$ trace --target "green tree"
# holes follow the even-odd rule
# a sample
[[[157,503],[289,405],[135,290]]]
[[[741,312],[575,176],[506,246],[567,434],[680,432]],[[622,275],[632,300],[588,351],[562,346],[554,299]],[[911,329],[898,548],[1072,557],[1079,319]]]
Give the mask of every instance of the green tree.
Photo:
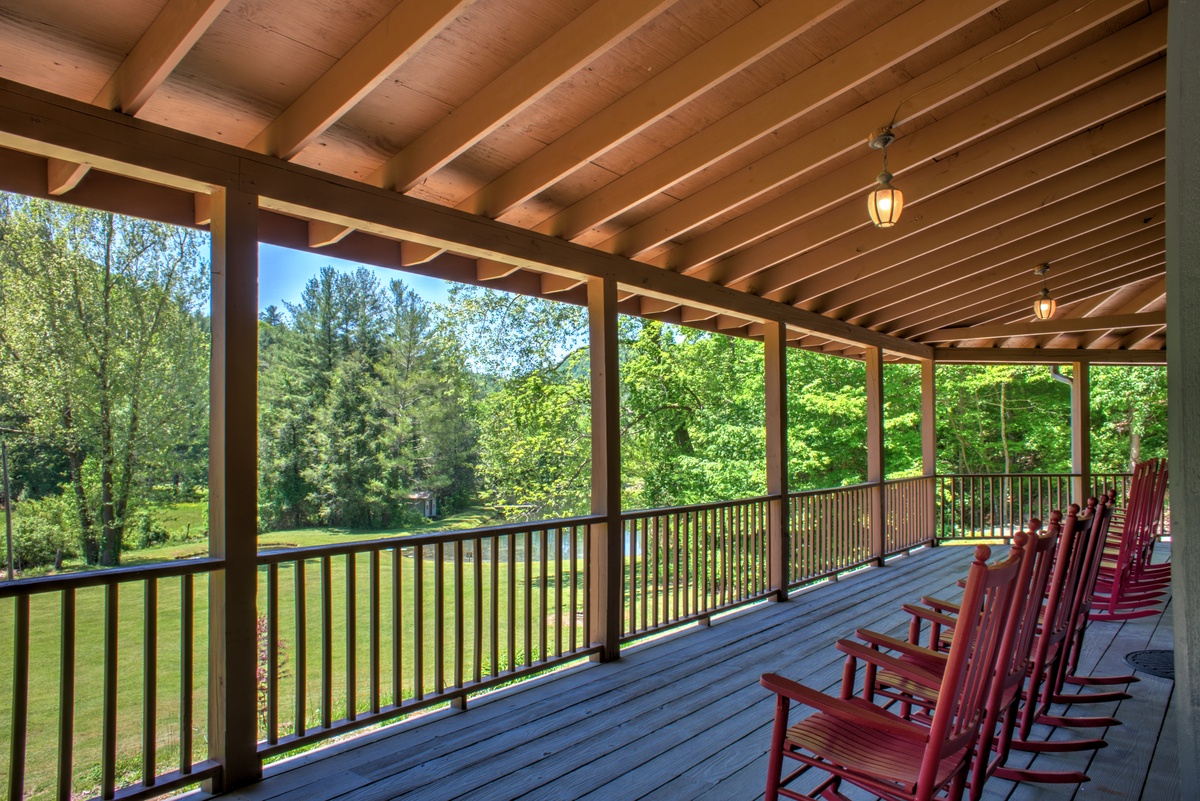
[[[5,353],[3,376],[14,411],[39,440],[56,443],[66,457],[84,556],[89,564],[118,565],[127,517],[147,484],[174,471],[177,459],[204,452],[207,422],[207,274],[200,233],[55,203],[5,196],[0,203],[0,337]]]

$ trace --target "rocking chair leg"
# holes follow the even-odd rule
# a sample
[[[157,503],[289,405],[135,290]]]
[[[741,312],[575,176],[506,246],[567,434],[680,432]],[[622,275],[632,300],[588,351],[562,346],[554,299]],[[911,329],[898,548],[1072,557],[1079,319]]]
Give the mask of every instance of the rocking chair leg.
[[[778,801],[778,794],[782,770],[784,741],[786,734],[790,703],[788,698],[778,694],[777,698],[775,722],[773,729],[764,801]]]
[[[1091,780],[1087,775],[1079,771],[1044,771],[1004,767],[998,767],[994,774],[997,777],[1016,782],[1055,783],[1078,784]]]
[[[1075,717],[1048,715],[1042,714],[1037,719],[1038,723],[1054,727],[1083,728],[1104,728],[1121,725],[1121,721],[1111,717]]]
[[[1099,738],[1050,741],[1043,741],[1019,739],[1013,739],[1010,744],[1011,750],[1040,753],[1049,753],[1068,752],[1097,749],[1107,747],[1107,742]]]

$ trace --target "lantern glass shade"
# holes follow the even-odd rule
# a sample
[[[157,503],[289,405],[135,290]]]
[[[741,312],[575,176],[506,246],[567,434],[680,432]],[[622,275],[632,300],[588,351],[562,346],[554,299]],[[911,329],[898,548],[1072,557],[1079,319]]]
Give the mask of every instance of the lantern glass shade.
[[[891,186],[890,182],[880,184],[868,195],[868,208],[871,219],[876,226],[883,228],[892,227],[899,219],[903,205],[903,192]]]
[[[1042,294],[1035,302],[1034,307],[1035,315],[1038,319],[1045,320],[1052,318],[1056,310],[1056,301],[1050,297],[1048,291],[1043,289]]]

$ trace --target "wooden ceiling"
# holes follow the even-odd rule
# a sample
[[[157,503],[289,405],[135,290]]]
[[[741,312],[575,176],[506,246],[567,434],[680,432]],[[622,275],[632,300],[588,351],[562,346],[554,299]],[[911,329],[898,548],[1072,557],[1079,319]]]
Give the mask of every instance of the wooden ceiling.
[[[734,295],[671,290],[704,281],[851,325],[805,327],[811,315],[787,318],[796,346],[861,356],[862,329],[933,346],[939,360],[1071,358],[1083,348],[1095,360],[1161,361],[1165,347],[1164,171],[1166,7],[1164,0],[553,0],[8,0],[0,10],[0,79],[135,117],[142,121],[506,224],[589,248],[637,276],[636,262],[693,279],[655,286],[651,278],[622,283],[622,311],[744,336],[761,337],[764,304],[689,302]],[[466,281],[581,303],[584,276],[457,245],[455,236],[411,239],[379,256],[380,229],[298,211],[293,205],[263,221],[263,239]],[[7,138],[0,187],[103,206],[101,169]],[[882,164],[867,138],[890,124],[896,135],[887,163],[906,199],[902,219],[890,230],[872,227],[864,203]],[[1031,322],[1041,262],[1059,311],[1048,324]],[[174,221],[165,204],[145,202],[140,213]],[[111,208],[129,209],[128,193],[108,191]],[[206,219],[201,195],[192,224]]]

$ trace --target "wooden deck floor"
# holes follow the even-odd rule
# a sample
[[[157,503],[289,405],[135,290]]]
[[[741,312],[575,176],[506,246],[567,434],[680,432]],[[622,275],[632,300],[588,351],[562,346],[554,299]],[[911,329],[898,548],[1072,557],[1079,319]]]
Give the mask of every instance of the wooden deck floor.
[[[619,663],[586,665],[473,701],[467,712],[445,710],[269,767],[264,782],[224,797],[241,801],[417,799],[700,799],[725,801],[762,798],[772,701],[758,683],[759,674],[772,670],[835,693],[843,661],[831,642],[860,626],[901,634],[906,628],[898,606],[928,592],[951,595],[971,556],[968,548],[944,547],[917,553],[796,596],[787,604],[765,604],[717,619],[709,628],[691,628],[627,650]],[[1174,724],[1168,712],[1173,682],[1144,675],[1126,702],[1075,707],[1075,714],[1115,714],[1125,724],[1107,731],[1108,749],[1037,757],[1034,766],[1084,769],[1093,779],[1085,785],[1017,785],[997,779],[987,785],[987,799],[1147,799],[1169,801],[1179,797]],[[1102,672],[1130,673],[1121,658],[1133,650],[1173,647],[1169,606],[1164,615],[1123,624],[1097,623],[1090,628],[1084,667]],[[1043,729],[1039,736],[1070,737],[1069,731]]]

